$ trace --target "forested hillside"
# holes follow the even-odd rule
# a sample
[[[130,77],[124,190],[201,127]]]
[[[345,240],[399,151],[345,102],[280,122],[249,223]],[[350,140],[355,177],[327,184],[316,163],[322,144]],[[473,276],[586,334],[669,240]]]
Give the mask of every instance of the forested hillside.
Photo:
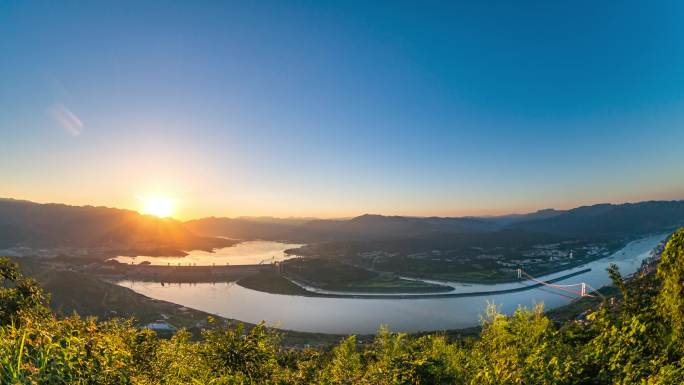
[[[20,276],[15,265],[4,259],[0,264],[2,287],[0,294],[0,382],[6,384],[401,384],[684,384],[684,230],[679,230],[667,243],[655,273],[644,274],[625,283],[616,268],[609,272],[621,294],[616,300],[608,300],[587,314],[585,319],[558,324],[545,317],[540,306],[534,309],[521,309],[511,316],[500,315],[492,305],[484,316],[481,335],[472,339],[449,340],[439,333],[417,337],[392,333],[381,328],[374,340],[361,342],[351,335],[329,350],[289,349],[279,345],[279,336],[271,329],[260,325],[248,331],[242,328],[219,325],[204,332],[202,341],[192,341],[188,333],[181,331],[170,339],[159,339],[153,331],[135,328],[132,320],[100,321],[76,317],[58,319],[49,313],[41,290],[32,279]]]
[[[72,206],[61,204],[42,204],[26,201],[10,199],[0,199],[0,249],[21,246],[40,248],[67,247],[71,249],[82,248],[106,248],[110,249],[152,252],[156,249],[162,249],[161,253],[177,255],[182,254],[182,250],[203,249],[211,249],[215,247],[229,246],[235,242],[226,239],[201,236],[191,231],[183,223],[173,219],[142,215],[135,211],[93,206]]]

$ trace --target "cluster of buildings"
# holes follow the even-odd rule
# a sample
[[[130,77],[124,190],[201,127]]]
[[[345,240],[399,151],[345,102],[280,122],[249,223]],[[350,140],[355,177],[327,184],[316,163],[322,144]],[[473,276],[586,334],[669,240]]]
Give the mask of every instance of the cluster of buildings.
[[[457,250],[434,250],[408,254],[405,258],[412,259],[434,261],[440,261],[448,263],[470,264],[479,266],[493,263],[501,267],[502,271],[514,270],[519,266],[530,266],[541,264],[555,263],[562,266],[572,264],[574,260],[592,260],[610,255],[610,251],[606,246],[599,244],[582,244],[576,240],[567,242],[535,245],[522,251],[514,257],[506,256],[505,250],[500,248],[489,250],[482,248],[473,248],[477,255],[459,256]],[[394,253],[378,250],[357,253],[359,257],[369,260],[374,264],[380,260],[397,256],[400,253]]]

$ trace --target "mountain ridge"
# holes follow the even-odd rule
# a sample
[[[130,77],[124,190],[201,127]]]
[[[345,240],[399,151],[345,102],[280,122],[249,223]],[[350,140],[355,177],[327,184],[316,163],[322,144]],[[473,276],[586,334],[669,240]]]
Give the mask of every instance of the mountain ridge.
[[[43,204],[23,200],[5,199],[0,200],[0,247],[7,248],[18,246],[45,247],[75,247],[88,248],[105,247],[124,250],[131,249],[141,250],[166,249],[186,250],[195,248],[208,249],[233,244],[234,241],[197,235],[186,227],[182,222],[169,218],[159,218],[141,214],[131,210],[104,207],[86,206],[74,206],[53,203]]]
[[[126,248],[142,248],[209,249],[235,243],[221,237],[239,240],[268,240],[307,243],[335,241],[370,241],[390,239],[416,239],[443,238],[458,234],[492,233],[507,230],[575,237],[630,235],[658,231],[684,225],[684,200],[656,201],[616,204],[609,203],[581,206],[567,210],[543,209],[531,213],[494,216],[439,217],[435,216],[423,217],[371,214],[364,214],[348,219],[329,219],[250,217],[231,218],[213,217],[182,221],[145,215],[132,210],[94,206],[74,206],[57,203],[37,203],[9,198],[0,198],[0,247],[10,247],[21,244],[46,247],[63,245],[89,247],[108,245]]]
[[[260,234],[258,238],[301,242],[353,240],[374,240],[390,238],[422,238],[434,235],[467,234],[501,231],[506,229],[558,235],[579,236],[594,236],[640,233],[670,228],[684,224],[684,199],[670,201],[650,201],[616,204],[606,203],[582,206],[567,210],[546,209],[524,214],[511,214],[499,216],[423,217],[371,214],[364,214],[348,219],[316,219],[308,221],[294,221],[282,220],[268,228],[254,221],[235,218],[225,218],[197,219],[185,222],[194,231],[208,235],[244,238]]]

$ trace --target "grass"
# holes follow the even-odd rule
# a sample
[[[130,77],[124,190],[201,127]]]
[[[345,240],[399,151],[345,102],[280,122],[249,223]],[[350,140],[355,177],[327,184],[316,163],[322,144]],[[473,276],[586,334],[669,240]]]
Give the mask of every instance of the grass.
[[[286,275],[295,279],[310,283],[314,286],[321,287],[330,287],[347,286],[351,284],[370,280],[379,276],[379,274],[350,264],[342,263],[332,259],[324,258],[298,258],[289,260],[283,262],[283,270]]]
[[[438,273],[431,274],[428,276],[432,279],[476,284],[482,283],[486,283],[490,284],[495,283],[505,283],[517,281],[517,277],[515,274],[507,275],[495,270],[489,270],[485,271],[466,271],[460,272]]]
[[[276,294],[299,295],[306,295],[310,294],[307,290],[303,289],[282,276],[271,271],[263,271],[237,281],[237,284],[246,288]]]
[[[449,291],[450,287],[400,279],[392,273],[379,273],[352,265],[325,258],[300,258],[286,261],[283,265],[284,274],[296,280],[301,281],[318,288],[334,291],[345,291],[387,293],[405,292],[410,293],[418,293],[444,291]]]
[[[367,280],[355,282],[345,285],[339,284],[321,287],[327,290],[360,292],[379,293],[394,293],[398,292],[409,293],[417,293],[442,291],[446,292],[451,289],[445,286],[431,285],[413,281],[403,280],[396,277],[382,274]],[[311,296],[320,296],[320,294],[308,291],[293,283],[285,277],[270,271],[263,271],[254,275],[242,279],[237,282],[240,286],[250,289],[276,294]]]
[[[410,293],[445,292],[453,290],[447,286],[428,284],[421,282],[407,280],[401,279],[395,276],[382,275],[365,281],[357,282],[352,283],[346,286],[337,286],[337,290],[364,292],[387,293],[399,292]]]

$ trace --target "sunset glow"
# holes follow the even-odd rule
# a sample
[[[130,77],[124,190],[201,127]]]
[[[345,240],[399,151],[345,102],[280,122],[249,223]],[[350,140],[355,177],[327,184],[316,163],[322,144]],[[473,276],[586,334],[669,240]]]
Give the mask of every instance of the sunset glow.
[[[566,7],[556,3],[543,19],[516,2],[497,5],[454,2],[427,7],[417,4],[394,7],[375,2],[358,8],[346,2],[336,5],[280,2],[275,12],[269,2],[238,6],[209,1],[183,2],[174,6],[144,5],[107,4],[113,11],[102,12],[102,3],[4,2],[0,12],[0,30],[4,36],[0,76],[0,197],[14,197],[38,202],[115,207],[187,220],[210,216],[252,216],[342,218],[369,213],[416,216],[461,216],[524,213],[547,208],[566,209],[589,204],[684,198],[684,107],[684,55],[672,54],[681,44],[684,28],[676,11],[626,9],[609,29],[604,22],[618,17],[613,6]],[[580,35],[569,20],[581,20],[602,28]],[[139,200],[137,196],[171,196],[173,200]]]
[[[194,384],[502,384],[684,384],[684,49],[684,1],[641,2],[427,1],[0,1],[0,167],[0,384],[87,383]]]
[[[155,196],[150,196],[148,197],[138,197],[142,204],[141,213],[156,216],[162,218],[169,217],[173,215],[174,207],[174,203],[172,199],[167,197]]]

